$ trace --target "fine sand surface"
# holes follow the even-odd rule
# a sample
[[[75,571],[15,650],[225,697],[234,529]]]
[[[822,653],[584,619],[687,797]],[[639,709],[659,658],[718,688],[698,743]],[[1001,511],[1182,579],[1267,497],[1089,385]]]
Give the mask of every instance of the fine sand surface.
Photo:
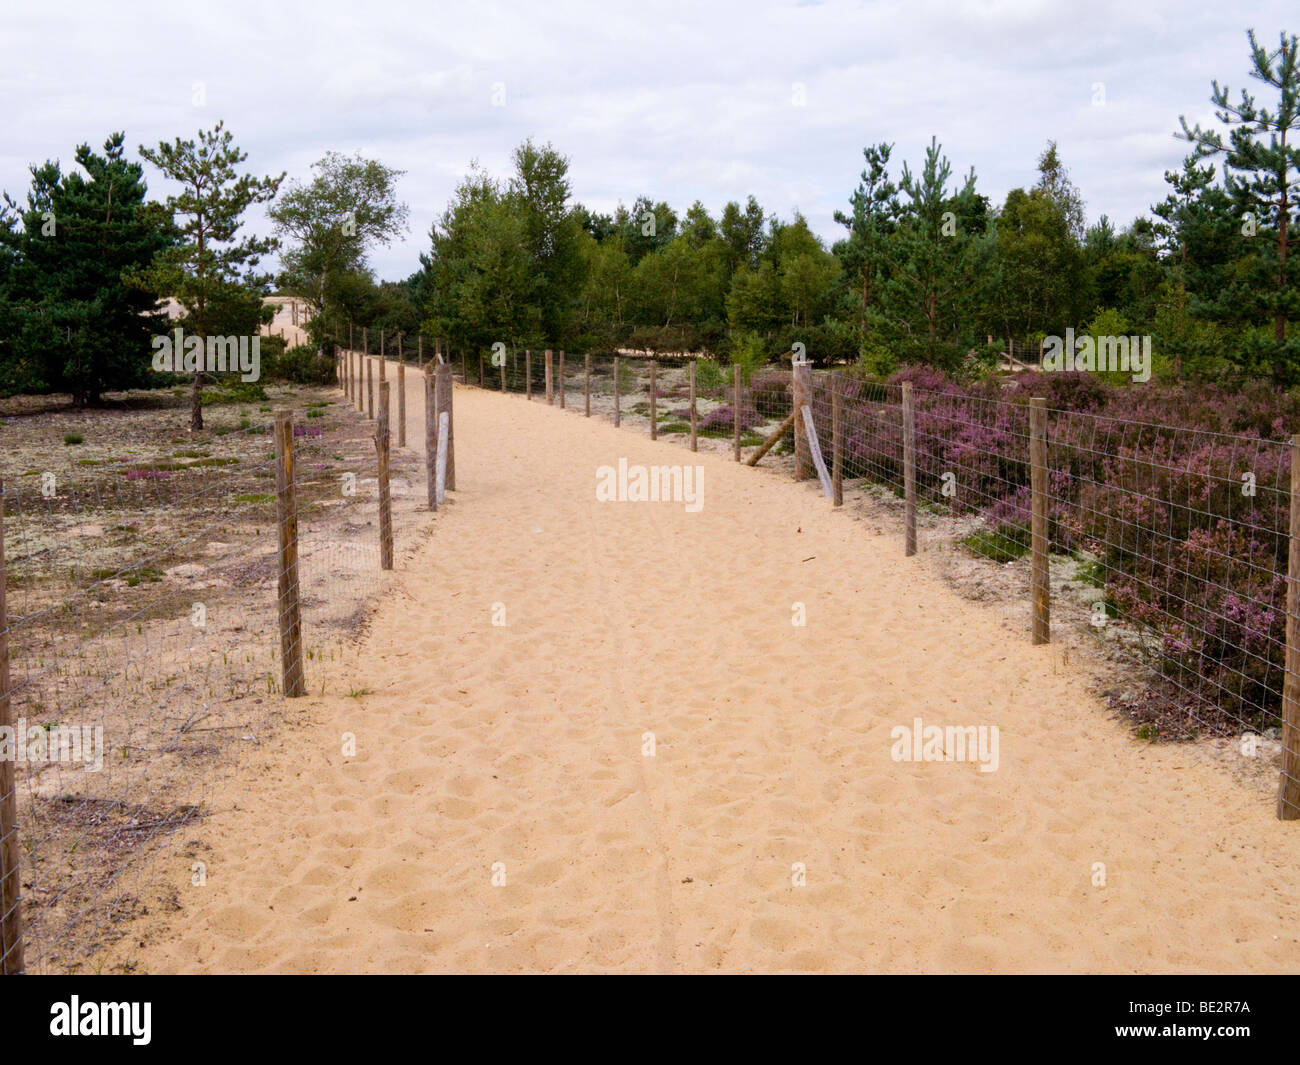
[[[312,670],[311,697],[294,701],[281,730],[217,793],[215,813],[201,827],[207,885],[191,886],[189,859],[168,859],[182,910],[145,918],[123,957],[153,972],[1024,971],[1300,971],[1300,824],[1276,822],[1271,802],[1193,746],[1140,744],[1088,693],[1080,654],[1030,641],[902,556],[899,535],[877,536],[804,485],[536,402],[458,387],[456,394],[457,491],[414,553],[404,553],[360,651]],[[597,503],[595,468],[623,457],[631,463],[704,466],[703,512],[672,503]],[[972,762],[894,762],[890,730],[919,716],[926,724],[998,726],[1000,768],[985,774]],[[806,627],[791,625],[794,603],[806,608]],[[417,389],[408,424],[424,424]],[[356,735],[356,757],[342,754],[345,733]],[[494,603],[505,606],[506,625],[492,625]]]

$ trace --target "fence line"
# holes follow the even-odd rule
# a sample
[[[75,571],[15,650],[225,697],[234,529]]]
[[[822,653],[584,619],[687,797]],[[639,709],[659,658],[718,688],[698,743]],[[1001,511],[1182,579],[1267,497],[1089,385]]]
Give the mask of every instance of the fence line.
[[[390,494],[390,383],[380,362],[377,390],[367,328],[361,330],[363,351],[338,351],[336,396],[231,425],[223,407],[212,409],[209,431],[165,457],[66,458],[36,479],[11,475],[0,481],[0,973],[74,971],[123,932],[177,833],[207,816],[207,800],[219,776],[279,721],[280,698],[305,694],[320,666],[346,652],[393,559],[394,514]],[[397,354],[399,409],[405,409],[404,342],[380,335],[384,351]],[[361,431],[378,391],[379,418],[373,438]],[[192,853],[181,857],[196,884],[206,874]]]

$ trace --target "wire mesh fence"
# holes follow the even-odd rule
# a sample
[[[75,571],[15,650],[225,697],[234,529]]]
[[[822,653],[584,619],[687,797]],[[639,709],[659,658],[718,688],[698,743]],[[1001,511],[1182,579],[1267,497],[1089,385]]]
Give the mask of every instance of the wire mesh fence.
[[[271,418],[269,406],[232,421],[221,407],[208,414],[209,429],[179,440],[143,422],[120,426],[109,445],[70,449],[55,462],[45,448],[38,470],[4,464],[0,514],[4,599],[0,685],[0,885],[0,971],[76,972],[119,936],[144,905],[163,851],[209,813],[213,787],[246,750],[258,746],[280,718],[281,698],[323,682],[323,665],[355,639],[380,584],[379,455],[373,429],[333,390],[303,390],[276,398],[295,407]],[[192,853],[168,856],[198,878],[203,866]]]
[[[801,478],[818,479],[806,441],[814,438],[838,493],[842,484],[902,504],[906,544],[914,550],[917,510],[975,557],[1006,565],[1030,565],[1035,632],[1047,639],[1051,588],[1074,587],[1080,626],[1140,670],[1143,693],[1126,707],[1145,734],[1179,739],[1201,734],[1239,737],[1243,754],[1280,746],[1279,817],[1300,816],[1300,733],[1299,636],[1288,633],[1288,591],[1294,513],[1291,441],[1255,435],[1231,435],[1115,418],[1041,405],[1041,481],[1034,491],[1032,398],[991,384],[981,389],[914,388],[901,382],[879,383],[841,372],[809,372],[803,401],[813,422],[810,438],[795,407],[799,369],[760,367],[737,384],[731,368],[704,360],[623,356],[569,357],[565,391],[583,397],[575,409],[657,437],[750,457],[766,454]],[[1035,503],[1042,512],[1035,537]]]

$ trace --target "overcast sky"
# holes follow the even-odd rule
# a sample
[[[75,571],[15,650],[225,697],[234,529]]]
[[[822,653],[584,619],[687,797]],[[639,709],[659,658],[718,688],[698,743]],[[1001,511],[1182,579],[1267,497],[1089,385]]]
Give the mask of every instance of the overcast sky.
[[[1275,48],[1279,31],[1300,32],[1300,8],[1272,0],[1214,4],[1135,0],[973,0],[967,3],[730,0],[726,3],[570,0],[546,2],[317,2],[27,3],[6,0],[0,11],[1,187],[22,202],[31,164],[51,157],[69,163],[78,142],[100,146],[109,132],[124,129],[131,151],[226,121],[254,173],[308,178],[310,164],[329,150],[364,153],[405,171],[399,190],[410,206],[410,233],[371,257],[379,277],[398,280],[416,270],[429,230],[474,158],[498,176],[508,172],[510,150],[528,135],[568,155],[574,197],[605,213],[643,193],[683,211],[698,197],[716,217],[725,202],[754,194],[768,214],[801,211],[828,244],[842,232],[832,219],[858,182],[864,145],[887,140],[915,169],[932,134],[939,138],[958,175],[975,166],[979,189],[999,205],[1011,188],[1034,183],[1036,160],[1047,139],[1056,139],[1092,222],[1103,213],[1122,226],[1166,195],[1162,172],[1178,166],[1188,147],[1172,138],[1180,116],[1211,123],[1210,81],[1248,85],[1247,27]],[[152,195],[165,197],[167,185],[146,163]]]

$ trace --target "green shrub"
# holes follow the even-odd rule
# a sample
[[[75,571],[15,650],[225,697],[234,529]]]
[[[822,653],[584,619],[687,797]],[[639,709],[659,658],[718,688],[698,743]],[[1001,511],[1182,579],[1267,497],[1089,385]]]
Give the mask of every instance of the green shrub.
[[[327,355],[318,356],[315,345],[298,345],[289,349],[281,356],[269,360],[263,359],[263,371],[265,375],[277,380],[282,380],[304,385],[322,385],[332,383],[335,378],[334,360]]]
[[[863,340],[859,357],[859,364],[866,373],[872,376],[887,377],[896,372],[899,366],[899,360],[893,351],[873,335]]]
[[[257,382],[234,381],[224,387],[204,390],[201,399],[201,406],[223,405],[266,401],[268,397],[263,386]]]
[[[82,435],[78,433],[66,433],[63,438],[64,445],[78,445],[82,444],[84,439]]]
[[[711,358],[697,359],[696,368],[696,378],[697,388],[701,390],[711,390],[725,387],[727,383],[727,376],[719,364]]]
[[[965,538],[962,542],[974,554],[999,563],[1006,563],[1023,557],[1029,550],[1027,532],[1008,528],[1014,535],[1007,535],[1002,531],[983,530]]]
[[[733,365],[741,366],[742,382],[748,385],[755,370],[767,361],[766,346],[761,337],[752,333],[740,333],[734,338],[731,356]]]

